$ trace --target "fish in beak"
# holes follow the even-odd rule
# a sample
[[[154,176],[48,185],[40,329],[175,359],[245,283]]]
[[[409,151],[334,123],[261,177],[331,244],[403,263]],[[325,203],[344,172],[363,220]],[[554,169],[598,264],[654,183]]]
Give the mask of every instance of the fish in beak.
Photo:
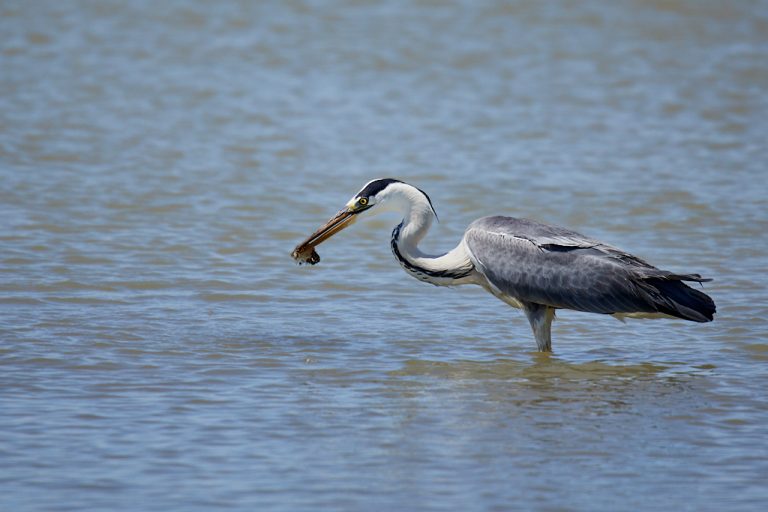
[[[350,206],[344,208],[340,211],[295,248],[291,255],[299,264],[308,263],[313,265],[319,262],[320,258],[314,248],[335,234],[354,223],[356,211]]]

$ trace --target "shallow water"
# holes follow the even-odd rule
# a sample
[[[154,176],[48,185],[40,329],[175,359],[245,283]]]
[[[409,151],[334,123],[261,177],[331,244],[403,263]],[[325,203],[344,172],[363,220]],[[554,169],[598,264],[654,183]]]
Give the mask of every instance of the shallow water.
[[[563,3],[351,2],[4,2],[0,7],[0,383],[0,505],[7,510],[510,510],[756,510],[768,501],[768,349],[765,263],[768,147],[768,5],[764,2],[640,1]],[[554,328],[554,356],[538,355],[525,317],[476,288],[432,288],[406,276],[388,252],[393,216],[360,223],[319,248],[323,261],[314,268],[294,266],[288,252],[372,177],[396,176],[427,190],[442,218],[423,245],[435,252],[453,247],[470,221],[487,214],[525,216],[562,224],[622,247],[670,270],[699,272],[715,279],[704,288],[718,303],[717,321],[705,325],[676,321],[620,322],[594,315],[562,311]]]

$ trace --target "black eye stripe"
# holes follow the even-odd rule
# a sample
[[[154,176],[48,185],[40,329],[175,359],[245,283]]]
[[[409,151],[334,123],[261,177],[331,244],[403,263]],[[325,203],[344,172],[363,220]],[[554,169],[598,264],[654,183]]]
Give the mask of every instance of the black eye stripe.
[[[405,183],[400,180],[389,178],[380,179],[374,180],[367,184],[355,197],[357,200],[364,197],[367,198],[374,196],[391,184],[396,183]],[[427,199],[433,212],[437,219],[437,214],[429,196],[422,190],[418,189]]]
[[[393,183],[402,183],[401,181],[395,179],[387,178],[385,179],[381,179],[375,180],[366,185],[356,196],[357,198],[374,196],[383,190],[389,185]]]

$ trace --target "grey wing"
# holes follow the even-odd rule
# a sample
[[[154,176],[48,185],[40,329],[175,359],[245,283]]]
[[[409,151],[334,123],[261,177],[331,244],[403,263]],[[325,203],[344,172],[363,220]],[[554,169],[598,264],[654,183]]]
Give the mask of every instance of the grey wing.
[[[521,301],[583,311],[601,313],[658,312],[668,308],[658,303],[647,283],[654,280],[702,280],[697,274],[678,275],[658,269],[638,258],[616,248],[567,229],[523,219],[504,217],[486,217],[473,222],[465,233],[465,240],[477,269],[499,290]]]
[[[469,228],[496,234],[513,237],[528,241],[542,249],[546,250],[561,251],[565,249],[593,249],[593,254],[606,254],[641,267],[653,269],[656,268],[639,258],[610,245],[569,229],[528,219],[499,216],[491,216],[479,219],[472,223]]]

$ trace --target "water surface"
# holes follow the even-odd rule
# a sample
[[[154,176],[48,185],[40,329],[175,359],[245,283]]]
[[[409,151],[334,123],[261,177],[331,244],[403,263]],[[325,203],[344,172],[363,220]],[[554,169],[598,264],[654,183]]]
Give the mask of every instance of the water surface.
[[[4,2],[0,8],[0,362],[0,509],[19,510],[757,510],[768,504],[768,337],[765,269],[768,138],[768,6],[765,2],[648,1],[558,3],[528,2],[349,2]],[[490,213],[523,216],[558,223],[615,244],[670,270],[698,272],[715,279],[704,288],[718,303],[717,321],[704,325],[678,321],[628,322],[564,311],[554,326],[554,356],[539,355],[524,316],[475,288],[432,288],[405,275],[389,253],[388,238],[396,216],[359,224],[320,247],[320,266],[296,267],[289,251],[372,177],[397,176],[429,192],[441,219],[423,245],[431,252],[451,249],[471,220]]]

